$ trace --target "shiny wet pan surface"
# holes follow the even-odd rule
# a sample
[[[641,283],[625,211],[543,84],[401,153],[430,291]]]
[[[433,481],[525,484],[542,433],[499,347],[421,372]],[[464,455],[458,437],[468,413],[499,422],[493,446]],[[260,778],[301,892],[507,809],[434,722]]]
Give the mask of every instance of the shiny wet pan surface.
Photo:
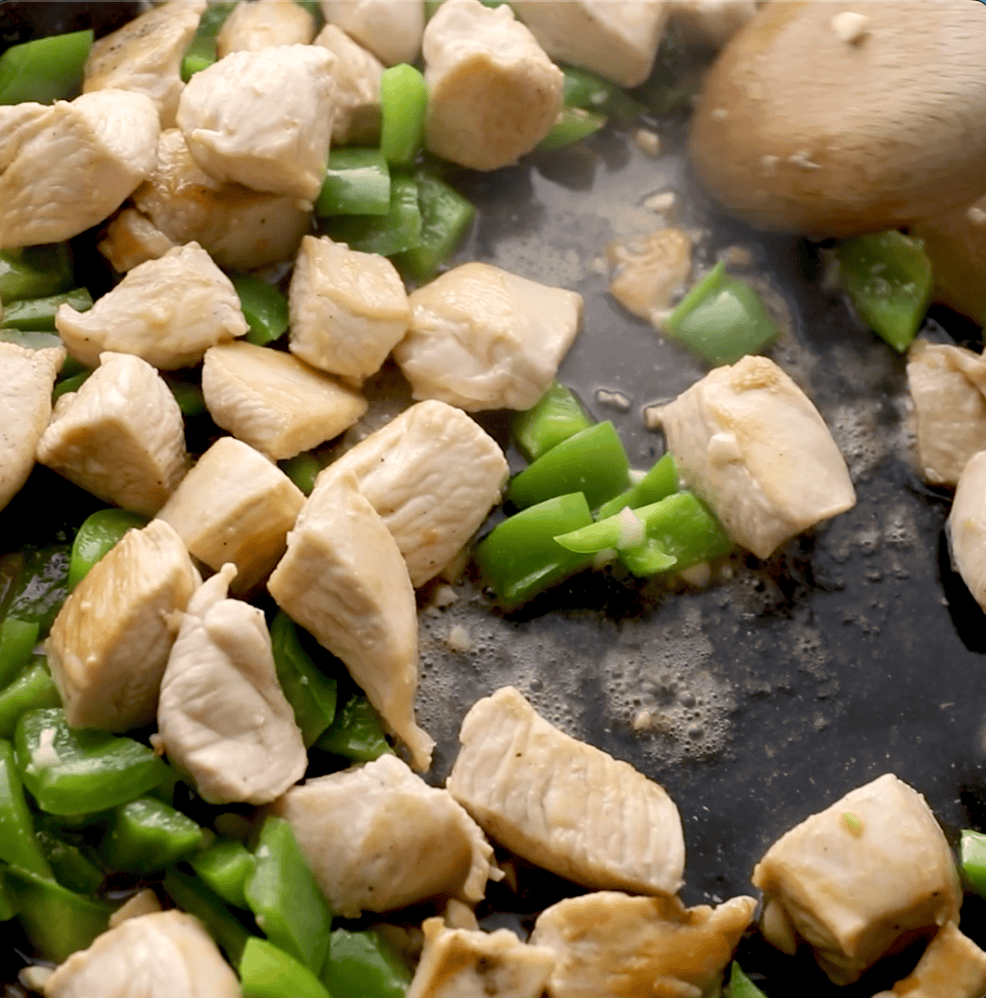
[[[950,497],[921,483],[911,458],[904,360],[856,323],[838,292],[823,290],[820,248],[789,239],[762,236],[717,214],[690,181],[682,155],[684,122],[655,119],[666,155],[651,160],[624,134],[606,130],[575,149],[533,155],[519,166],[487,175],[462,173],[454,183],[481,210],[475,229],[458,256],[485,260],[527,277],[577,290],[586,298],[583,328],[559,373],[599,419],[613,419],[636,467],[647,467],[663,452],[663,438],[643,426],[645,405],[673,397],[703,375],[698,361],[615,304],[595,263],[607,242],[663,224],[642,202],[669,189],[679,194],[669,219],[700,232],[695,258],[709,265],[728,246],[750,250],[752,265],[734,270],[762,291],[785,328],[770,354],[805,390],[824,416],[850,466],[859,501],[852,511],[787,545],[767,563],[737,556],[732,577],[703,591],[669,591],[600,573],[581,577],[506,616],[467,584],[449,609],[421,615],[422,674],[418,721],[439,741],[431,781],[441,782],[454,760],[460,719],[475,700],[506,684],[516,685],[549,721],[633,764],[666,787],[681,812],[688,855],[682,896],[688,904],[714,903],[751,889],[751,868],[773,840],[801,820],[882,773],[893,772],[925,795],[954,844],[960,827],[986,825],[986,725],[982,699],[986,621],[949,564],[942,531]],[[814,994],[871,995],[906,972],[908,958],[879,967],[856,986],[835,989],[804,953],[789,961],[755,940],[743,944],[739,959],[749,971],[766,971],[765,991],[779,997],[796,985]],[[93,11],[99,34],[126,19],[135,4],[0,3],[3,44],[26,37],[33,24],[43,33],[87,27]],[[519,896],[491,886],[491,906],[527,917],[573,887],[522,869]],[[25,501],[16,501],[0,518],[8,550],[55,531],[52,520],[28,521]],[[979,331],[948,311],[933,309],[923,334],[964,343]],[[986,940],[986,905],[967,898],[962,928],[982,945]],[[481,420],[504,440],[504,419],[494,414]],[[485,926],[516,921],[516,915],[489,914]],[[78,523],[78,509],[63,518]]]

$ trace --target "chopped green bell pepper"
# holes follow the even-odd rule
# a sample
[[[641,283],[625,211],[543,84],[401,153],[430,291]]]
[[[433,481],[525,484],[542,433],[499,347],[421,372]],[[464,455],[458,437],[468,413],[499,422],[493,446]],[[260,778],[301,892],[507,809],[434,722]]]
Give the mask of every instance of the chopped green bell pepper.
[[[189,817],[165,803],[151,797],[144,797],[120,806],[116,809],[111,825],[100,846],[100,854],[108,866],[128,872],[148,874],[161,869],[198,848],[202,841],[203,829]]]
[[[305,495],[310,495],[314,487],[316,478],[321,471],[322,467],[317,457],[311,452],[303,452],[295,456],[278,462],[280,468]]]
[[[0,740],[0,861],[15,865],[45,877],[52,876],[51,868],[35,835],[34,823],[27,805],[20,776],[16,766],[13,746],[7,740]]]
[[[557,120],[548,132],[538,143],[536,148],[541,151],[549,151],[569,146],[586,138],[598,131],[605,125],[607,120],[605,116],[577,107],[567,107],[562,110]]]
[[[330,153],[323,185],[315,203],[315,214],[321,217],[339,215],[385,215],[389,212],[391,182],[389,166],[383,153],[377,149],[355,148],[333,149]]]
[[[271,943],[256,937],[248,937],[238,967],[242,983],[244,998],[333,998],[308,967]]]
[[[83,69],[93,43],[94,33],[90,29],[32,40],[12,46],[0,55],[0,105],[10,105],[29,101],[50,105],[58,100],[70,100],[81,92]]]
[[[380,78],[381,128],[380,151],[390,164],[407,165],[413,161],[421,149],[423,143],[428,102],[428,87],[423,75],[415,68],[407,64],[398,64],[385,69]]]
[[[271,624],[270,633],[278,680],[286,698],[294,710],[296,723],[301,731],[306,748],[312,745],[332,722],[336,712],[336,681],[320,671],[302,646],[295,623],[282,611],[278,611]]]
[[[64,394],[78,391],[93,372],[93,369],[87,369],[74,375],[62,379],[56,382],[53,389],[52,398],[53,403]]]
[[[61,698],[52,678],[44,656],[36,656],[0,694],[0,738],[9,739],[13,738],[18,719],[27,710],[43,708],[56,708],[61,706]]]
[[[38,622],[41,637],[47,634],[68,594],[68,574],[70,558],[70,550],[67,545],[55,545],[39,549],[30,553],[9,606],[8,615],[20,620]]]
[[[619,87],[585,70],[564,66],[563,96],[564,104],[567,108],[581,108],[586,110],[628,119],[636,118],[647,111],[645,105],[631,97]]]
[[[969,829],[964,829],[961,833],[959,856],[959,867],[963,880],[977,893],[981,896],[986,897],[986,834]]]
[[[533,462],[555,446],[573,435],[594,425],[594,421],[575,394],[567,387],[555,381],[536,404],[530,409],[511,414],[511,432],[514,443],[527,461]]]
[[[388,256],[397,254],[418,246],[421,242],[422,218],[416,181],[409,177],[395,174],[391,180],[391,198],[387,215],[337,216],[327,222],[327,232],[334,241],[346,243],[351,249]]]
[[[162,372],[164,379],[175,398],[181,412],[185,416],[196,416],[204,414],[207,410],[202,390],[199,383],[188,380],[181,376],[171,372]]]
[[[35,621],[25,621],[9,616],[0,625],[0,689],[7,687],[30,660],[39,636],[39,624]]]
[[[598,519],[602,520],[617,513],[622,509],[627,507],[634,509],[657,502],[679,490],[679,475],[676,463],[670,452],[663,455],[648,471],[643,477],[628,490],[616,496],[601,506],[597,512]]]
[[[239,963],[250,934],[244,925],[229,909],[221,897],[214,892],[201,880],[184,872],[176,867],[171,867],[166,874],[161,886],[182,910],[197,917],[234,966]]]
[[[139,529],[147,525],[147,517],[117,508],[108,508],[95,511],[82,524],[77,532],[72,546],[68,577],[68,587],[71,592],[98,561],[102,559],[123,537],[131,529]]]
[[[195,34],[183,58],[181,66],[181,79],[187,83],[192,75],[212,65],[217,61],[216,42],[218,34],[226,20],[238,4],[235,2],[210,2],[203,13]]]
[[[245,339],[254,345],[263,346],[280,338],[287,329],[289,321],[287,300],[280,290],[254,275],[246,274],[232,274],[230,279],[237,293],[244,316],[249,326]]]
[[[340,706],[332,723],[315,743],[315,748],[359,762],[371,761],[385,754],[393,754],[393,750],[386,739],[379,714],[365,696],[356,693]]]
[[[74,282],[71,254],[67,243],[57,243],[0,251],[0,298],[5,305],[18,300],[46,297],[71,289]]]
[[[47,297],[22,300],[13,302],[5,307],[0,324],[0,328],[39,332],[53,332],[55,328],[55,316],[58,309],[62,304],[67,304],[79,312],[87,311],[94,303],[87,288],[78,288],[73,290]]]
[[[26,711],[18,721],[15,733],[16,760],[21,777],[42,810],[58,815],[72,815],[91,811],[94,801],[107,810],[142,796],[169,776],[169,768],[151,749],[131,739],[93,730],[70,729],[60,709],[43,709]]]
[[[321,980],[334,998],[404,998],[412,976],[405,962],[380,933],[374,930],[352,931],[340,928],[333,931],[330,938],[329,954],[321,973]]]
[[[728,988],[730,998],[767,998],[763,991],[755,985],[752,981],[742,970],[737,962],[733,961],[731,965],[730,978]]]
[[[75,845],[66,841],[46,828],[39,827],[35,834],[53,871],[54,877],[61,885],[69,890],[82,894],[94,894],[104,881],[103,872]]]
[[[261,827],[258,846],[254,853],[255,867],[245,884],[244,894],[259,926],[271,942],[309,968],[319,971],[324,963],[328,950],[332,911],[312,873],[288,822],[275,816],[268,816]]]
[[[17,904],[14,896],[7,883],[6,871],[4,867],[0,867],[0,922],[7,921],[16,916],[17,912]]]
[[[256,860],[241,842],[234,839],[221,838],[190,856],[188,861],[201,880],[226,902],[240,909],[249,909],[245,894],[245,884],[256,868]]]

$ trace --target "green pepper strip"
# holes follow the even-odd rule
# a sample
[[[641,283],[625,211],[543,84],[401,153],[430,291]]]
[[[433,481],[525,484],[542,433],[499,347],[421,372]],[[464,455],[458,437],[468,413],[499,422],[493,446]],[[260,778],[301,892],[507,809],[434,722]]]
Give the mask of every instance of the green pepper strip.
[[[17,904],[13,893],[7,883],[6,869],[0,865],[0,922],[7,921],[16,916],[17,912]]]
[[[591,510],[629,488],[630,463],[622,443],[611,421],[604,421],[582,430],[557,444],[512,479],[506,497],[520,509],[537,504],[553,497],[579,491],[584,494]]]
[[[422,221],[420,244],[395,256],[395,264],[413,280],[422,283],[432,278],[440,266],[451,257],[471,226],[476,214],[475,208],[452,187],[425,171],[419,171],[416,175]]]
[[[755,291],[748,285],[726,274],[724,264],[720,261],[702,281],[685,296],[664,323],[666,331],[712,364],[731,364],[745,355],[755,353],[776,337],[778,332]]]
[[[331,932],[329,954],[321,973],[321,981],[334,996],[358,995],[362,998],[403,998],[410,983],[412,975],[401,957],[378,931],[373,930],[353,931],[340,928]]]
[[[67,242],[0,251],[0,300],[6,305],[19,300],[49,296],[70,289],[73,285],[72,260]]]
[[[12,600],[19,586],[25,567],[26,561],[23,552],[15,552],[0,556],[0,620],[6,615]]]
[[[280,468],[305,495],[310,495],[314,487],[316,479],[322,468],[318,459],[312,452],[303,452],[295,456],[278,462]]]
[[[80,313],[92,308],[93,300],[87,288],[78,288],[70,291],[46,297],[16,301],[6,306],[0,324],[0,328],[16,329],[26,331],[39,331],[52,332],[56,329],[55,320],[56,312],[61,305],[67,304]]]
[[[474,558],[485,579],[500,600],[509,608],[515,608],[542,591],[587,568],[592,562],[591,556],[571,553],[556,542],[553,537],[589,525],[592,519],[585,497],[580,491],[567,495],[553,498],[524,510],[497,525],[477,547]]]
[[[49,669],[43,656],[38,656],[33,663],[28,665],[0,694],[0,738],[9,739],[13,738],[18,719],[26,710],[46,708],[56,708],[61,706],[61,699],[52,679]]]
[[[45,877],[52,877],[51,868],[38,841],[35,837],[33,820],[27,805],[20,776],[16,766],[13,746],[7,740],[0,740],[0,860],[25,869]]]
[[[393,750],[386,739],[379,714],[365,696],[356,693],[340,706],[332,723],[315,744],[315,748],[358,762],[369,762],[385,754],[393,754]]]
[[[94,33],[90,29],[30,41],[9,47],[0,57],[0,105],[10,105],[28,101],[47,104],[60,100],[70,100],[80,93],[83,77],[83,69],[93,43]]]
[[[74,375],[61,380],[56,383],[53,389],[52,398],[53,402],[65,394],[78,391],[93,372],[91,368]]]
[[[865,323],[898,352],[905,352],[918,331],[931,296],[932,284],[931,262],[924,252],[921,240],[909,238],[896,230],[848,239],[840,244],[837,251],[841,283]]]
[[[964,829],[961,833],[959,856],[959,866],[963,880],[979,895],[986,897],[986,834],[969,829]]]
[[[181,66],[181,78],[186,84],[193,75],[217,62],[216,41],[218,34],[226,20],[236,6],[236,2],[211,2],[202,14],[196,32],[183,58]]]
[[[422,229],[422,215],[419,203],[417,183],[409,176],[393,175],[391,181],[391,199],[387,216],[339,216],[333,219],[328,227],[330,237],[336,241],[346,243],[355,250],[389,256],[420,246]]]
[[[529,463],[535,461],[556,445],[571,436],[595,424],[575,394],[565,386],[555,380],[538,402],[530,409],[511,414],[511,436],[517,448]]]
[[[39,626],[37,622],[22,621],[12,617],[7,617],[0,626],[0,688],[5,688],[28,663],[38,640]]]
[[[109,917],[116,908],[113,904],[78,894],[62,886],[52,879],[11,865],[6,872],[8,885],[16,901],[21,922],[30,941],[45,959],[62,962],[75,952],[89,947],[97,936],[107,929]]]
[[[333,998],[309,968],[274,945],[256,937],[248,937],[238,968],[242,984],[244,998]]]
[[[38,828],[35,834],[53,871],[55,879],[66,889],[82,894],[94,894],[105,880],[101,870],[83,854],[82,850],[45,828]]]
[[[252,938],[246,928],[228,908],[221,897],[208,888],[199,878],[187,874],[173,866],[167,871],[162,884],[166,892],[182,910],[198,918],[215,941],[222,949],[231,963],[235,965],[239,962],[248,939]]]
[[[742,970],[737,962],[732,961],[729,986],[731,998],[767,998],[763,991],[755,985],[752,981]]]
[[[328,953],[332,910],[316,881],[298,844],[290,824],[277,816],[267,816],[261,828],[258,846],[255,852],[255,868],[245,885],[244,894],[259,926],[271,942],[315,972],[321,969]]]
[[[148,796],[117,807],[111,826],[100,845],[100,854],[108,866],[128,872],[148,874],[161,869],[199,847],[202,841],[203,829],[189,817],[161,801]]]
[[[38,622],[41,637],[47,634],[68,594],[67,584],[70,555],[68,545],[54,545],[31,552],[8,609],[8,615],[21,620]]]
[[[381,126],[380,151],[389,163],[397,165],[408,165],[414,160],[422,146],[428,102],[428,89],[424,76],[416,69],[406,63],[388,67],[382,74],[380,82]]]
[[[331,150],[322,187],[315,204],[315,212],[318,216],[349,215],[386,215],[390,207],[390,193],[391,183],[390,172],[386,158],[379,149],[355,148]]]
[[[569,108],[579,108],[629,119],[638,117],[647,111],[646,106],[628,95],[623,89],[584,70],[565,66],[563,70],[563,98],[565,106]]]
[[[70,730],[60,709],[43,709],[26,711],[19,720],[15,732],[16,760],[21,777],[42,810],[58,815],[73,815],[91,810],[94,800],[103,808],[111,808],[138,798],[163,781],[170,774],[167,765],[149,748],[131,739],[93,730]]]
[[[0,329],[0,341],[15,343],[28,349],[38,350],[53,347],[57,348],[64,347],[64,343],[57,333],[41,330],[27,330],[9,327]],[[12,308],[21,303],[14,303],[8,308]]]
[[[164,379],[175,398],[180,410],[184,416],[196,416],[204,414],[207,410],[202,390],[199,383],[186,380],[182,377],[170,372],[161,372]]]
[[[301,731],[306,748],[312,745],[332,722],[336,712],[336,681],[320,671],[302,646],[296,626],[283,611],[278,611],[271,624],[270,633],[277,677],[286,698],[294,711],[296,723]]]
[[[130,529],[139,529],[147,525],[147,518],[138,514],[115,508],[108,508],[92,513],[81,525],[73,541],[68,577],[68,587],[71,592],[94,566],[99,561],[117,544]]]
[[[626,507],[634,509],[657,502],[674,493],[679,488],[679,475],[676,463],[671,453],[667,452],[651,467],[641,480],[622,493],[602,505],[596,513],[599,521],[614,515]]]
[[[245,893],[246,882],[255,870],[256,862],[254,857],[239,840],[222,838],[190,856],[188,861],[202,881],[226,902],[240,909],[249,909]]]
[[[237,293],[244,316],[249,326],[245,339],[254,345],[263,346],[278,339],[287,330],[289,321],[287,299],[279,290],[256,276],[245,274],[232,274],[230,279]]]
[[[605,116],[576,107],[568,107],[563,109],[549,131],[538,143],[536,148],[541,151],[549,151],[565,147],[581,141],[599,130],[605,125],[607,120]]]

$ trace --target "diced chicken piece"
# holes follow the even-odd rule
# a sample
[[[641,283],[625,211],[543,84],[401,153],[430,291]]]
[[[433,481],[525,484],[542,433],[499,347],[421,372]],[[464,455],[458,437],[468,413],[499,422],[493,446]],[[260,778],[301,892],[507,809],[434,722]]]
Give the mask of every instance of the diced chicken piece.
[[[159,258],[178,244],[162,232],[145,216],[133,208],[126,208],[110,220],[97,246],[98,250],[118,273],[125,273],[142,263]]]
[[[960,476],[946,526],[949,547],[952,563],[978,604],[986,609],[986,451],[980,451],[967,462]]]
[[[333,71],[335,82],[335,116],[333,121],[332,142],[339,144],[377,145],[379,138],[381,114],[380,109],[380,79],[385,66],[370,51],[361,46],[335,25],[328,23],[315,40],[315,44],[323,46],[335,54],[336,62]]]
[[[45,983],[46,998],[144,998],[241,998],[242,993],[237,977],[199,921],[192,916],[174,909],[131,919],[100,935],[89,948],[72,954]]]
[[[98,299],[90,310],[82,313],[63,303],[56,312],[56,327],[70,354],[84,364],[95,368],[100,354],[106,351],[134,354],[160,369],[174,369],[199,363],[208,348],[245,334],[249,330],[232,283],[197,243],[192,242],[133,268],[116,287]]]
[[[908,354],[907,372],[909,389],[914,405],[919,469],[923,478],[930,483],[955,486],[968,460],[979,451],[986,449],[986,360],[979,354],[961,347],[931,343],[920,339],[913,342]]]
[[[810,944],[822,969],[836,985],[852,983],[900,939],[912,939],[914,933],[956,920],[962,894],[949,845],[923,797],[892,774],[886,774],[846,795],[827,809],[806,819],[775,842],[755,868],[752,882],[783,909],[798,934]]]
[[[605,250],[611,269],[610,294],[631,313],[641,318],[655,321],[655,313],[667,308],[676,294],[682,290],[690,274],[692,245],[687,233],[673,227],[666,227],[636,238],[626,244],[611,242]]]
[[[227,562],[233,562],[239,570],[231,589],[235,593],[248,593],[267,577],[285,550],[287,535],[304,503],[304,495],[274,463],[247,444],[232,437],[221,437],[201,457],[184,478],[158,515],[173,527],[194,556],[217,572]]]
[[[367,410],[367,402],[360,394],[341,385],[287,353],[241,341],[211,348],[206,354],[202,374],[202,388],[207,407],[215,423],[275,461],[291,457],[335,437],[357,421]]]
[[[550,998],[619,998],[630,995],[659,995],[671,998],[694,998],[717,993],[722,974],[754,913],[756,899],[738,895],[714,908],[704,905],[686,909],[676,897],[632,897],[621,893],[605,891],[563,900],[545,910],[538,918],[530,942],[554,952],[557,962],[546,989]]]
[[[198,166],[219,181],[235,181],[253,189],[295,196],[310,204],[321,190],[330,143],[334,87],[332,54],[318,45],[286,45],[250,52],[236,52],[194,75],[182,94],[176,121]]]
[[[361,492],[384,520],[406,563],[412,584],[418,588],[441,571],[454,557],[483,522],[493,505],[497,504],[508,474],[507,462],[498,444],[467,414],[443,402],[419,402],[359,443],[322,472],[321,478],[335,478],[353,471],[358,479]]]
[[[407,332],[411,316],[406,290],[393,264],[381,255],[351,250],[346,244],[333,242],[329,237],[306,236],[301,243],[289,289],[290,326],[289,345],[291,352],[313,366],[328,372],[358,381],[378,371],[393,348]]]
[[[49,106],[28,102],[0,107],[0,249],[68,240],[107,218],[152,172],[160,125],[156,109],[150,99],[141,94],[118,91],[101,91]]]
[[[236,51],[255,51],[276,46],[298,44],[310,44],[315,36],[315,21],[311,14],[294,0],[255,0],[238,3],[219,31],[216,42],[216,50],[219,60]]]
[[[499,408],[530,409],[548,389],[578,330],[583,300],[579,294],[530,281],[485,263],[473,262],[455,267],[410,295],[411,323],[407,335],[394,350],[394,356],[412,386],[415,399],[437,399],[470,411]]]
[[[429,148],[443,158],[474,169],[491,170],[515,163],[519,157],[531,151],[553,126],[562,106],[563,73],[547,56],[528,29],[516,19],[510,7],[486,8],[477,0],[446,0],[428,23],[423,42],[425,76],[430,88],[425,137]]]
[[[447,788],[492,838],[531,862],[591,888],[630,890],[648,894],[673,894],[681,887],[685,856],[683,834],[678,810],[664,789],[624,762],[616,760],[598,748],[573,739],[542,719],[514,687],[505,687],[476,703],[467,714],[460,730],[461,749],[447,781]]]
[[[199,588],[189,601],[163,677],[157,714],[160,737],[170,761],[192,779],[199,795],[210,804],[240,802],[258,805],[269,803],[302,778],[307,767],[307,754],[293,711],[278,683],[270,638],[263,612],[242,601],[226,598],[229,584],[236,574],[236,566],[229,563]]]
[[[441,918],[428,918],[422,924],[425,937],[424,949],[413,980],[407,992],[407,998],[534,998],[540,998],[555,963],[554,954],[548,948],[524,944],[513,931],[503,928],[492,933],[446,928]]]
[[[154,519],[145,529],[129,531],[89,572],[64,603],[52,627],[47,649],[53,678],[62,698],[67,723],[74,727],[89,727],[122,732],[152,722],[155,716],[161,680],[178,628],[181,614],[201,580],[179,535],[167,524]]]
[[[173,127],[184,83],[181,78],[181,66],[184,55],[197,29],[201,16],[207,5],[206,0],[170,0],[158,6],[151,8],[116,31],[94,42],[84,69],[83,91],[119,90],[140,93],[151,99],[160,116],[161,128]]]
[[[185,473],[185,445],[183,417],[172,391],[152,366],[131,354],[101,353],[99,366],[77,392],[65,394],[56,403],[50,424],[38,443],[37,460],[101,499],[150,518],[161,509]]]
[[[986,953],[960,931],[954,923],[949,923],[941,929],[930,943],[912,973],[895,984],[892,990],[880,992],[875,998],[979,998],[986,993]]]
[[[734,365],[716,368],[659,412],[669,450],[676,456],[685,481],[711,508],[735,540],[761,558],[768,558],[782,543],[814,525],[854,507],[855,495],[844,460],[817,410],[789,376],[770,359],[760,356],[747,356]]]
[[[344,663],[377,711],[409,749],[416,770],[428,770],[434,742],[415,722],[414,699],[417,687],[417,618],[414,592],[400,552],[385,523],[360,491],[355,475],[351,473],[318,479],[288,538],[287,551],[268,581],[269,592],[282,609]]]
[[[194,162],[180,129],[162,131],[157,150],[157,164],[149,179],[133,193],[134,205],[168,238],[178,244],[197,241],[220,266],[232,270],[252,270],[294,258],[303,235],[310,229],[310,212],[299,207],[293,196],[256,191],[237,183],[219,181],[209,176]]]
[[[132,896],[109,917],[109,929],[115,928],[127,920],[162,911],[161,905],[155,892],[150,888],[145,888]]]
[[[327,22],[335,25],[370,51],[388,66],[403,63],[413,64],[420,53],[425,22],[423,0],[321,0],[321,8]]]
[[[52,388],[66,356],[65,349],[54,347],[35,350],[12,343],[0,342],[0,445],[4,458],[0,466],[0,510],[5,507],[26,482],[34,466],[37,445],[50,419]]]
[[[758,7],[762,5],[754,0],[669,0],[670,21],[679,32],[688,39],[709,45],[717,49],[722,48],[732,36],[756,15]]]
[[[365,765],[310,780],[289,790],[270,809],[289,822],[318,882],[339,916],[358,917],[362,911],[386,912],[434,898],[455,897],[473,905],[483,898],[487,879],[500,879],[500,872],[493,864],[493,850],[475,823],[445,790],[430,787],[394,755],[385,755]]]
[[[610,81],[624,87],[634,87],[644,82],[650,73],[664,29],[668,11],[667,0],[515,0],[512,4],[550,58],[589,70]]]

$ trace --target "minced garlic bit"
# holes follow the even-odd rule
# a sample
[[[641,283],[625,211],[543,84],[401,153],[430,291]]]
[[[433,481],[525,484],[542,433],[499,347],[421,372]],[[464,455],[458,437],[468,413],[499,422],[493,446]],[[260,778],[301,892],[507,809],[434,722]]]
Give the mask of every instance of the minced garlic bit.
[[[774,176],[776,172],[776,167],[779,160],[779,157],[775,155],[765,155],[761,157],[761,164],[764,176]]]
[[[642,128],[635,132],[634,138],[637,145],[643,153],[653,158],[658,158],[661,154],[661,142],[659,134],[651,130]]]
[[[853,12],[845,11],[833,16],[830,22],[830,26],[839,39],[848,44],[856,44],[867,34],[869,19],[866,15]]]
[[[986,211],[982,208],[975,205],[967,209],[967,216],[972,223],[979,225],[986,223]]]
[[[682,570],[679,574],[680,578],[688,584],[696,588],[703,589],[707,587],[711,581],[711,570],[710,566],[707,562],[703,562]]]
[[[43,729],[40,733],[38,745],[32,754],[32,762],[36,768],[46,768],[60,763],[61,759],[54,747],[54,741],[57,731],[54,727]]]
[[[472,642],[469,633],[465,627],[459,624],[455,624],[450,630],[446,639],[446,642],[453,651],[462,652],[468,652],[472,647]]]
[[[643,520],[629,507],[624,507],[617,515],[619,526],[619,538],[617,544],[617,549],[623,549],[636,547],[642,544],[646,538],[646,526]]]
[[[729,115],[728,109],[719,107],[712,110],[711,117],[716,120],[725,120]]]
[[[664,213],[670,210],[674,205],[676,198],[674,192],[670,191],[664,191],[648,197],[643,201],[643,206],[649,210],[658,213]]]
[[[621,412],[628,412],[632,405],[631,400],[621,392],[602,389],[598,389],[595,393],[595,399],[598,404],[611,407]]]
[[[788,157],[789,162],[806,170],[816,170],[821,169],[820,165],[809,158],[809,154],[806,150],[801,150]]]
[[[864,825],[862,820],[858,814],[853,811],[847,811],[842,813],[842,819],[846,827],[853,836],[857,838],[861,836],[864,830]]]

